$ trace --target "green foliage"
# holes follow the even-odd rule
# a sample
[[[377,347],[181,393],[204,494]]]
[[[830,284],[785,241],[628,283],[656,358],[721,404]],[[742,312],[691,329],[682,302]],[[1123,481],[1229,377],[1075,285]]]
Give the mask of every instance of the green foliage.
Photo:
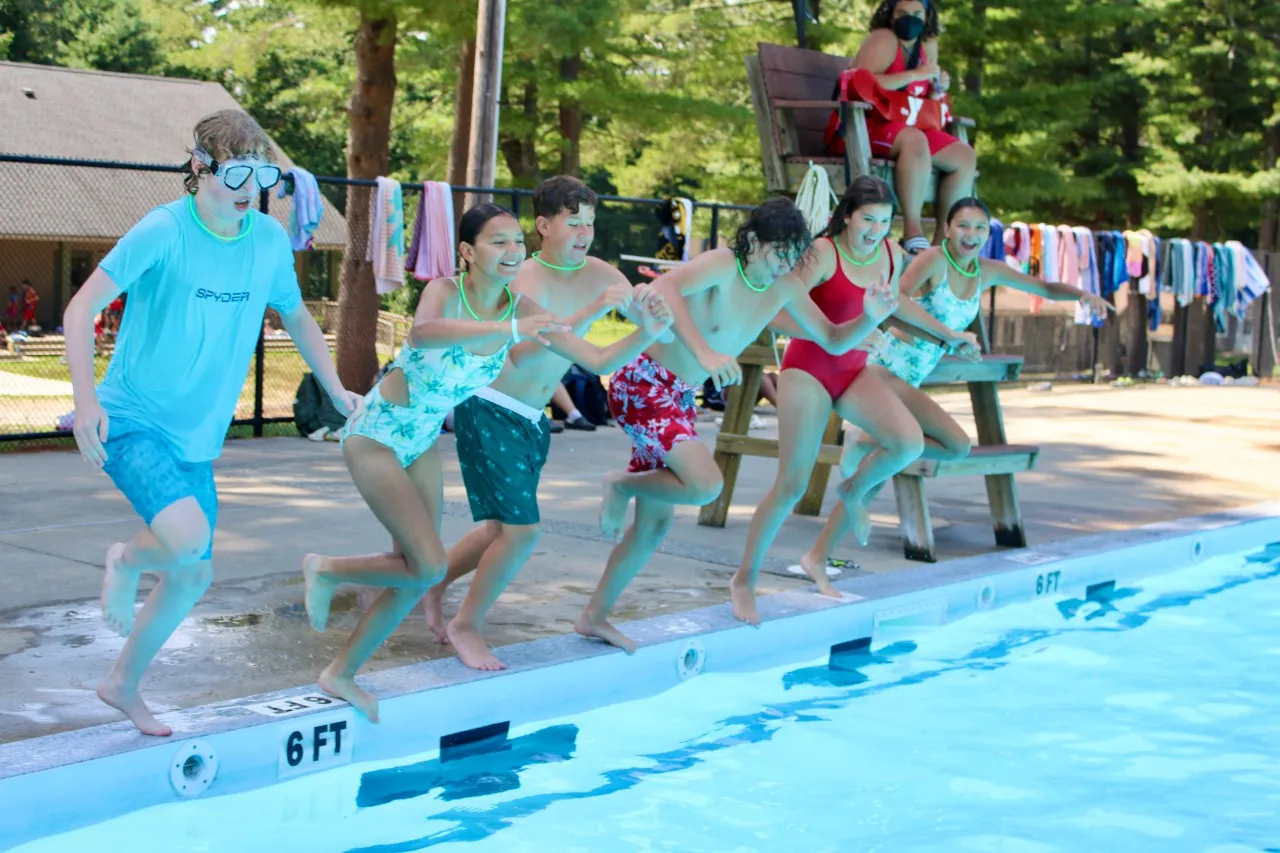
[[[976,118],[982,194],[1003,217],[1115,227],[1147,225],[1161,230],[1246,239],[1258,229],[1260,205],[1280,193],[1276,157],[1280,150],[1280,5],[1271,0],[974,0],[944,4],[939,58],[952,77],[955,112]],[[581,174],[601,191],[753,203],[764,195],[759,145],[742,63],[760,41],[794,44],[791,4],[772,0],[508,0],[499,181],[529,187],[577,150]],[[354,2],[299,0],[242,3],[177,0],[0,0],[0,58],[216,80],[226,86],[298,162],[317,173],[344,174],[348,100],[354,83]],[[413,181],[443,177],[454,127],[453,98],[458,76],[458,44],[474,35],[475,4],[398,4],[397,91],[390,156],[392,175]],[[873,0],[827,1],[808,35],[823,51],[852,57],[865,35]],[[649,210],[602,209],[601,252],[647,251],[657,225]],[[576,117],[582,127],[575,144],[561,129]]]

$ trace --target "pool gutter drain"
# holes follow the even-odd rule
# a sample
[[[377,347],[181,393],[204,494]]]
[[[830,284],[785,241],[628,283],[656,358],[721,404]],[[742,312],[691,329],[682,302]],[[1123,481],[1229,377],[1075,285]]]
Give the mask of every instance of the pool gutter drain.
[[[183,797],[195,797],[207,790],[216,777],[219,765],[216,752],[209,742],[202,740],[194,740],[183,744],[176,752],[170,769],[170,781],[176,793]]]
[[[686,680],[699,674],[705,662],[705,651],[701,643],[695,640],[690,640],[681,647],[676,659],[677,672],[681,680]]]

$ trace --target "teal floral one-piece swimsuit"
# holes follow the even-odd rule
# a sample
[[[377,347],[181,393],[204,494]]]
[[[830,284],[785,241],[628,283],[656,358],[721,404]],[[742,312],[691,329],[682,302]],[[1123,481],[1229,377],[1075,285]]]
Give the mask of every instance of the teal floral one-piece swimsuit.
[[[884,367],[913,387],[918,388],[934,370],[944,354],[944,348],[930,341],[913,337],[908,341],[891,334],[888,343],[870,358],[868,362]],[[978,315],[982,289],[980,285],[971,298],[963,301],[958,299],[945,277],[927,294],[918,300],[918,304],[942,324],[955,331],[967,329]]]
[[[380,392],[381,381],[366,395],[364,411],[348,421],[341,433],[342,443],[355,434],[370,439],[393,450],[402,466],[407,468],[436,442],[446,417],[454,407],[494,381],[501,371],[511,345],[509,341],[490,355],[475,354],[458,345],[440,349],[413,348],[406,343],[387,370],[388,375],[398,369],[403,371],[408,391],[408,405],[402,406],[385,399]]]

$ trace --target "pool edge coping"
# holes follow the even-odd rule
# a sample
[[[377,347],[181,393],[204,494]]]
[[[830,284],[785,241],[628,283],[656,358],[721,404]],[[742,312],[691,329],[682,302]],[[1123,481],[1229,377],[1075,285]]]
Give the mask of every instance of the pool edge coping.
[[[1280,502],[1265,502],[1118,531],[1086,535],[1027,548],[1007,549],[880,573],[863,573],[834,582],[835,588],[854,597],[838,600],[819,595],[807,586],[759,597],[758,608],[766,623],[922,592],[949,585],[1036,568],[1045,572],[1055,564],[1140,545],[1280,518]],[[164,713],[158,716],[176,730],[172,738],[155,738],[139,734],[127,720],[0,744],[0,782],[52,769],[156,747],[168,747],[190,740],[280,722],[249,710],[249,706],[277,702],[293,696],[319,692],[313,683]],[[394,667],[361,677],[362,684],[384,702],[395,698],[508,677],[623,652],[617,649],[570,633],[503,646],[502,655],[509,668],[499,672],[482,672],[466,668],[455,656]],[[713,605],[629,622],[620,625],[643,649],[679,641],[694,642],[707,635],[754,630],[733,618],[728,601]],[[323,709],[295,714],[292,719]]]

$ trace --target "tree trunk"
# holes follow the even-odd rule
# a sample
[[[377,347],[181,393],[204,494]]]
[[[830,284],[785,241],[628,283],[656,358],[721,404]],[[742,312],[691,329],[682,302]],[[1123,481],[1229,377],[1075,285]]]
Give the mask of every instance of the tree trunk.
[[[559,115],[559,125],[562,138],[561,151],[560,174],[580,178],[580,142],[582,127],[582,110],[580,101],[572,94],[566,93],[560,98]],[[560,60],[560,78],[562,82],[571,84],[579,79],[581,64],[580,55],[576,54]]]
[[[521,109],[522,119],[515,133],[508,130],[501,142],[500,147],[512,176],[515,185],[528,187],[536,185],[542,178],[534,140],[538,125],[538,95],[536,81],[530,80],[523,85]]]
[[[472,39],[463,43],[459,51],[458,79],[455,93],[454,128],[448,162],[447,179],[450,184],[456,186],[464,185],[466,178],[470,140],[471,116],[475,77],[475,63],[476,41]]]
[[[470,145],[466,179],[467,185],[475,187],[492,187],[496,179],[496,163],[499,135],[499,102],[502,89],[502,74],[506,13],[506,0],[480,0],[477,13],[477,44],[471,118]],[[464,204],[468,207],[493,200],[489,193],[469,193]]]
[[[347,147],[347,172],[350,179],[374,179],[389,170],[389,144],[391,113],[396,87],[395,63],[396,19],[389,11],[373,17],[362,8],[355,41],[356,81],[349,103],[349,131]],[[337,364],[340,378],[347,389],[361,393],[368,392],[379,366],[376,348],[377,314],[380,306],[371,264],[367,259],[372,188],[348,185],[345,214],[348,238],[342,266],[337,337]]]

